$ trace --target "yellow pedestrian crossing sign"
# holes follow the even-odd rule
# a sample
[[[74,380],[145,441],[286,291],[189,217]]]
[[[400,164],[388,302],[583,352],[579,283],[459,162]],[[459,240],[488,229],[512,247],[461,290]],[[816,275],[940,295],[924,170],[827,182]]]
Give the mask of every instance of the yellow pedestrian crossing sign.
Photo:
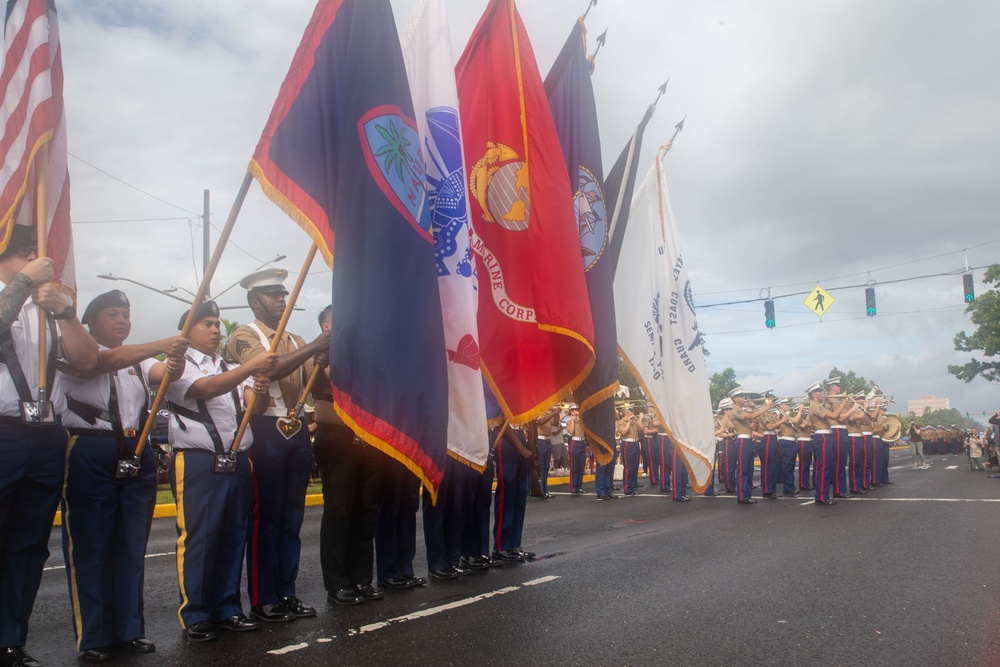
[[[835,302],[835,298],[818,285],[806,298],[803,303],[818,316],[821,317],[826,314],[830,307]]]

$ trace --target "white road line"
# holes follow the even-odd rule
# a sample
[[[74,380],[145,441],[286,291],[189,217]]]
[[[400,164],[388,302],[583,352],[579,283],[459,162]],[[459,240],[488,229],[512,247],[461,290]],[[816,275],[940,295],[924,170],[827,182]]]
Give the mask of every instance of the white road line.
[[[559,576],[547,576],[543,577],[523,583],[522,586],[528,587],[529,586],[533,586],[550,582],[560,578]]]
[[[172,556],[176,555],[176,552],[166,552],[162,553],[148,554],[144,558],[150,558],[168,556]],[[63,565],[57,565],[43,568],[43,571],[61,570],[66,568],[65,564]]]
[[[952,466],[946,466],[945,469],[948,470],[953,470],[958,469],[958,466],[956,465]]]
[[[298,644],[292,645],[277,649],[267,651],[268,654],[277,655],[282,655],[303,649],[308,648],[308,643],[302,643]]]
[[[961,503],[965,502],[972,503],[1000,503],[1000,498],[975,499],[969,498],[861,498],[855,497],[850,499],[851,501],[868,502],[930,502]]]
[[[435,615],[443,612],[462,607],[487,599],[519,590],[521,586],[510,586],[469,598],[459,600],[449,603],[380,622],[366,625],[356,630],[349,631],[349,635],[363,634],[377,630],[388,626]]]

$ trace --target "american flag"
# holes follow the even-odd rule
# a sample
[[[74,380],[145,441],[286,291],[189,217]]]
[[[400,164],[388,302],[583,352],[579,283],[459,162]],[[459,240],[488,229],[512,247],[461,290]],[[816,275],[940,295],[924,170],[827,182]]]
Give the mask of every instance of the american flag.
[[[37,226],[40,194],[44,192],[46,254],[54,259],[57,279],[75,290],[75,275],[70,217],[70,194],[67,158],[67,139],[63,100],[63,72],[57,20],[54,0],[7,0],[4,21],[3,65],[0,80],[2,137],[0,144],[1,163],[0,176],[0,253],[7,248],[13,224]]]

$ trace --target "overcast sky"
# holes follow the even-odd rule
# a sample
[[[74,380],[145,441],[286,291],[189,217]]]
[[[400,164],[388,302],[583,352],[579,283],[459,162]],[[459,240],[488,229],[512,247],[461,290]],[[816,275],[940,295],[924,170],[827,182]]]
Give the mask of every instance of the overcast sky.
[[[587,19],[592,38],[610,28],[594,75],[606,172],[664,79],[671,81],[645,136],[643,173],[682,116],[688,121],[664,163],[709,353],[709,373],[732,367],[746,388],[796,395],[835,365],[878,381],[905,412],[905,400],[929,394],[950,398],[954,408],[975,413],[1000,409],[998,388],[978,379],[968,385],[947,374],[946,366],[967,359],[953,350],[953,334],[969,327],[962,300],[963,248],[973,268],[1000,261],[1000,94],[999,3],[982,0],[899,0],[723,1],[601,0]],[[178,286],[195,292],[201,273],[202,190],[211,190],[212,222],[221,229],[312,9],[313,0],[170,0],[59,0],[78,280],[82,303],[115,286],[125,289],[133,303],[133,343],[172,334],[184,304],[133,285],[96,278],[111,272],[162,289]],[[280,253],[288,257],[277,265],[298,274],[310,241],[254,184],[213,284],[213,295]],[[519,4],[543,77],[585,4],[585,0],[524,0]],[[318,333],[314,315],[329,302],[330,273],[317,258],[289,328],[310,338]],[[805,295],[776,299],[777,329],[765,329],[762,303],[710,307],[723,302],[807,292],[819,283],[837,299],[822,321],[802,304]],[[448,1],[456,58],[486,5],[485,0]],[[879,316],[866,318],[863,288],[838,289],[875,280]],[[398,26],[403,27],[414,2],[393,1]],[[218,299],[223,306],[246,303],[238,287]],[[894,280],[942,273],[955,274],[890,284]],[[225,314],[245,323],[248,309]]]

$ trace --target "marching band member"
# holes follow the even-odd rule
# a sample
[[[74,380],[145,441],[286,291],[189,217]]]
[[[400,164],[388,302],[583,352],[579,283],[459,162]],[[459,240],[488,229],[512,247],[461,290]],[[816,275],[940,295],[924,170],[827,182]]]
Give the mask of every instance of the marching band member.
[[[846,420],[849,426],[848,433],[850,440],[849,487],[851,495],[863,495],[867,493],[865,489],[865,466],[866,458],[864,430],[871,427],[866,424],[864,412],[860,404],[853,414]]]
[[[808,419],[813,431],[812,442],[812,451],[814,471],[815,503],[819,505],[834,505],[837,501],[830,499],[830,489],[836,473],[834,467],[835,451],[834,440],[830,424],[831,409],[825,398],[822,382],[817,381],[808,387],[805,392],[810,400]]]
[[[842,393],[840,377],[833,377],[824,381],[824,385],[827,390],[827,403],[829,407],[828,419],[834,440],[834,453],[833,464],[835,473],[832,480],[834,493],[834,498],[849,498],[850,494],[848,490],[846,468],[849,462],[850,444],[848,432],[846,424],[850,416],[857,409],[857,405],[852,401],[846,400]]]
[[[770,407],[770,403],[766,402],[762,407],[757,410],[745,406],[745,392],[742,386],[738,386],[730,392],[728,396],[734,402],[734,407],[730,413],[730,418],[737,433],[736,440],[736,455],[737,460],[736,479],[737,500],[739,504],[753,504],[757,501],[751,498],[751,492],[754,464],[753,427],[751,422],[766,412]]]
[[[787,421],[787,416],[779,410],[769,409],[761,415],[762,429],[759,451],[761,470],[762,496],[769,499],[776,499],[776,487],[778,475],[779,454],[777,429]]]
[[[583,425],[578,406],[574,403],[570,408],[570,416],[566,429],[571,437],[569,454],[570,462],[570,475],[571,495],[583,495],[582,485],[587,450]]]
[[[792,427],[796,435],[796,444],[798,452],[799,466],[799,491],[805,491],[814,490],[813,476],[811,472],[813,460],[812,435],[807,418],[808,410],[803,402],[798,408],[794,416],[789,419],[789,423]]]
[[[640,454],[640,439],[643,434],[638,419],[630,407],[625,406],[623,418],[616,423],[616,434],[621,440],[621,446],[623,469],[623,488],[625,496],[631,496],[638,495],[638,473]]]
[[[719,405],[720,414],[717,435],[721,433],[723,438],[722,447],[720,477],[723,481],[726,493],[735,493],[736,445],[736,431],[731,420],[731,411],[734,406],[732,399],[727,397],[720,400]]]
[[[876,481],[877,485],[895,484],[889,478],[889,459],[890,447],[889,443],[883,441],[882,436],[889,428],[885,412],[885,405],[879,405],[874,415],[874,422],[872,431],[876,457],[874,466],[876,474]]]
[[[640,417],[640,426],[642,430],[645,450],[649,452],[647,460],[649,467],[648,471],[651,487],[660,486],[660,470],[662,466],[663,451],[657,435],[657,430],[655,423],[658,419],[652,404],[648,404],[646,413]]]
[[[795,489],[794,476],[795,461],[798,450],[796,439],[796,431],[790,416],[790,401],[786,397],[777,401],[777,406],[782,415],[783,419],[777,426],[777,431],[779,458],[779,474],[783,487],[783,495],[799,496],[799,491]]]
[[[97,367],[78,377],[62,375],[68,409],[62,419],[70,434],[62,506],[63,551],[66,564],[77,646],[86,661],[107,661],[116,647],[132,653],[153,652],[156,646],[146,639],[143,612],[144,559],[156,500],[156,461],[151,447],[145,447],[137,470],[130,464],[147,415],[149,393],[148,370],[157,362],[152,356],[166,353],[173,380],[179,378],[188,341],[177,336],[141,345],[123,345],[131,330],[130,303],[124,292],[114,289],[93,299],[80,319],[99,345]]]

